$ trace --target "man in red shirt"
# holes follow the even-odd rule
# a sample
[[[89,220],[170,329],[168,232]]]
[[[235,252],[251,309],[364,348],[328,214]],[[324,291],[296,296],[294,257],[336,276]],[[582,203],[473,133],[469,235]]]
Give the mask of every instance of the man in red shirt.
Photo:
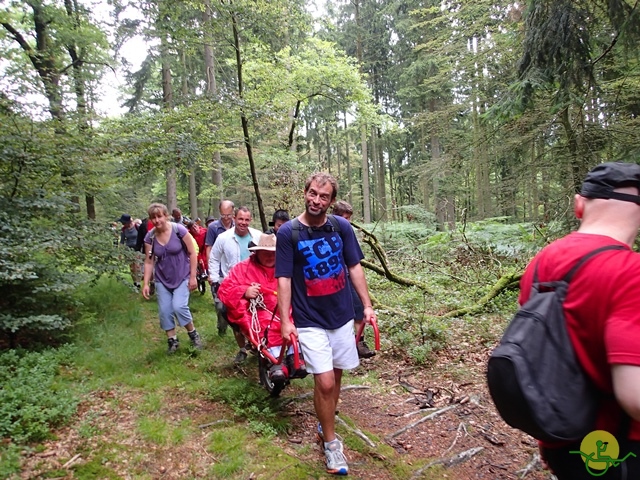
[[[520,304],[525,304],[531,290],[534,266],[538,265],[538,280],[542,282],[561,279],[582,256],[605,245],[627,246],[622,250],[607,250],[590,259],[577,273],[571,281],[564,305],[567,328],[578,360],[595,385],[602,393],[601,405],[593,430],[603,430],[613,435],[619,444],[619,459],[632,452],[617,468],[609,468],[600,478],[631,479],[640,478],[640,255],[630,250],[640,227],[640,165],[627,163],[604,163],[591,170],[583,183],[581,192],[575,196],[574,213],[581,222],[578,230],[544,248],[533,260],[527,268],[521,282]],[[542,457],[559,480],[593,479],[593,475],[585,467],[582,455],[574,453],[581,450],[581,441],[569,445],[541,444]],[[608,454],[613,454],[613,448],[609,448]]]

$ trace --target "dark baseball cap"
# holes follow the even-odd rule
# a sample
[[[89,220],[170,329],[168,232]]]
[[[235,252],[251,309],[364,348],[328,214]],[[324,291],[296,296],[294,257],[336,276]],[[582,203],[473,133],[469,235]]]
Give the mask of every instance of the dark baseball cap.
[[[205,221],[206,222],[204,223],[208,225],[211,221],[212,222],[216,220],[214,216],[208,216]]]
[[[119,220],[120,223],[125,224],[129,223],[132,221],[132,217],[128,214],[122,214]]]
[[[640,165],[634,163],[612,162],[608,162],[596,166],[588,173],[583,183],[580,195],[586,198],[599,199],[613,199],[632,202],[640,205],[640,195],[633,195],[613,191],[616,189],[626,187],[637,187],[640,191]]]

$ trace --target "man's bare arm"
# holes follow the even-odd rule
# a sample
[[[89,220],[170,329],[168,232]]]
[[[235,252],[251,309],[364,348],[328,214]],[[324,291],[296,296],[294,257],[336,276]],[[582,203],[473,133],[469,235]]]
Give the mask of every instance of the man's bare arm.
[[[640,421],[640,366],[626,365],[612,365],[612,377],[614,392],[616,398],[618,402],[626,412],[630,416],[636,421]]]
[[[290,340],[290,334],[293,333],[297,334],[297,332],[290,317],[291,301],[291,278],[285,277],[278,277],[278,310],[280,315],[281,325],[281,332],[284,340]]]
[[[375,314],[372,307],[372,303],[369,294],[365,276],[361,264],[359,264],[349,267],[349,271],[350,279],[364,307],[364,313],[365,317],[364,320],[368,322]]]

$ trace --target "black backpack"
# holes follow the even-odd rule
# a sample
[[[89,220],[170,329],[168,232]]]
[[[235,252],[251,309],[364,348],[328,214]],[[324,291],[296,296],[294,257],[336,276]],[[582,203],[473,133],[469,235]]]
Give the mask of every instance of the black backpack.
[[[498,411],[506,423],[529,434],[536,439],[551,442],[580,440],[593,429],[600,398],[604,395],[596,389],[579,364],[567,331],[563,305],[571,279],[581,266],[595,255],[607,250],[625,250],[621,245],[611,245],[596,249],[582,257],[560,281],[539,282],[535,265],[531,294],[528,300],[518,311],[507,328],[498,347],[492,352],[488,364],[487,377],[489,390]]]

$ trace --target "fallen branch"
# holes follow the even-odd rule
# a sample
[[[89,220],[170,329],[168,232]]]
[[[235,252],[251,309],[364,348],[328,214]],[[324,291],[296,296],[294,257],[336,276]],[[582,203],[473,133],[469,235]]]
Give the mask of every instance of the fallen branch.
[[[372,388],[370,386],[362,385],[348,385],[346,386],[342,386],[341,388],[341,392],[342,392],[350,390],[361,390],[368,389]]]
[[[475,447],[468,450],[459,453],[453,456],[446,459],[439,459],[431,462],[418,470],[412,475],[411,480],[415,480],[422,476],[425,471],[433,466],[438,465],[442,465],[446,467],[451,467],[461,463],[469,459],[474,456],[480,452],[485,448],[481,447]]]
[[[216,421],[204,424],[198,425],[198,427],[202,429],[205,428],[218,424],[225,423],[231,423],[232,421],[228,419],[222,419]]]
[[[449,448],[444,452],[445,454],[452,450],[453,448],[456,444],[460,436],[462,431],[464,431],[465,437],[468,433],[465,426],[463,422],[461,422],[458,427],[456,433],[454,440]]]
[[[442,318],[454,318],[470,314],[476,314],[483,310],[487,303],[504,291],[518,286],[518,283],[523,273],[510,273],[501,277],[494,285],[489,292],[474,305],[469,307],[466,307],[451,311],[439,317]]]
[[[420,282],[400,276],[392,272],[387,268],[383,268],[373,263],[363,259],[360,263],[365,268],[369,269],[393,282],[403,286],[412,286],[416,287],[426,294],[432,295],[432,293],[428,287],[424,283]]]
[[[385,439],[389,441],[412,428],[428,420],[435,418],[440,415],[452,409],[457,408],[457,405],[449,405],[426,416],[400,429],[393,433],[386,436]]]
[[[77,454],[73,457],[62,466],[63,469],[66,469],[70,467],[70,466],[81,458],[81,454]]]
[[[495,445],[500,446],[504,445],[505,442],[497,438],[496,436],[492,434],[492,432],[485,428],[479,425],[476,427],[480,430],[480,434],[491,443]]]
[[[370,269],[393,282],[405,286],[415,286],[425,293],[432,294],[429,288],[424,283],[403,277],[392,272],[389,267],[387,258],[383,248],[380,244],[377,238],[373,233],[368,231],[361,226],[353,222],[351,222],[354,228],[358,229],[364,234],[363,241],[368,244],[373,252],[380,262],[381,266],[379,266],[371,262],[364,260],[361,261],[361,265],[366,268]]]
[[[372,441],[360,430],[349,425],[343,420],[340,417],[336,416],[335,419],[337,423],[343,426],[348,430],[355,434],[355,435],[359,437],[368,445],[374,449],[377,445]]]
[[[342,386],[341,388],[341,392],[344,392],[350,390],[359,390],[370,389],[371,387],[370,386],[360,385],[348,385],[346,386]],[[310,391],[293,398],[288,401],[292,401],[303,400],[313,396],[314,392]]]
[[[528,464],[522,469],[517,471],[516,474],[521,474],[519,478],[523,478],[536,469],[541,466],[541,459],[539,453],[535,452],[533,455],[532,459],[529,464]]]
[[[400,416],[404,418],[412,416],[419,414],[422,414],[426,412],[431,412],[437,409],[433,407],[432,408],[428,408],[416,410]],[[409,399],[406,401],[411,401],[414,399]]]

